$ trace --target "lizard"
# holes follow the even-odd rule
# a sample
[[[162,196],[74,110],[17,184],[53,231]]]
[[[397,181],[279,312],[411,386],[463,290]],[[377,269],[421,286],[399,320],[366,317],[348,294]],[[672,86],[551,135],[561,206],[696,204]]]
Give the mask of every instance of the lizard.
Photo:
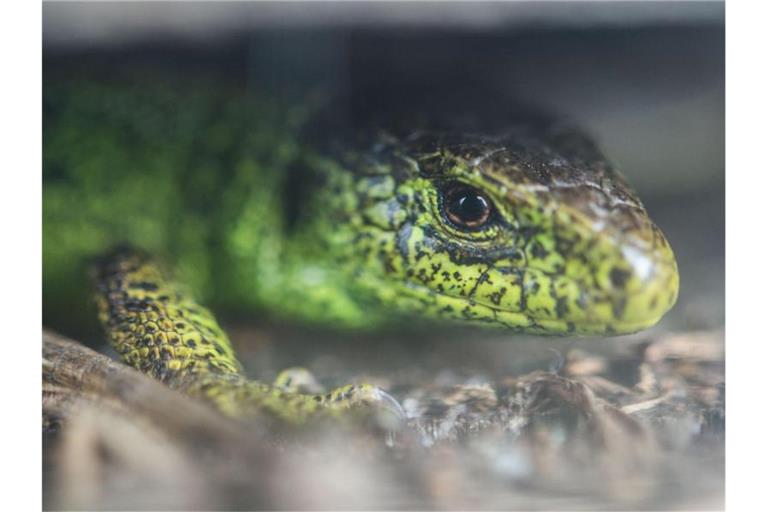
[[[338,106],[318,110],[312,101],[290,104],[237,89],[182,82],[148,81],[137,85],[62,78],[44,83],[43,164],[43,273],[44,321],[54,325],[77,321],[90,295],[84,262],[98,258],[95,273],[98,314],[110,342],[125,363],[235,417],[264,411],[295,424],[322,412],[342,413],[358,406],[379,403],[398,411],[397,402],[377,387],[365,384],[344,386],[325,394],[302,393],[300,371],[283,372],[273,385],[246,378],[228,338],[211,311],[263,312],[312,324],[355,329],[374,329],[413,321],[463,325],[545,335],[622,335],[651,327],[675,304],[679,286],[677,264],[669,242],[621,175],[583,131],[557,119],[509,106],[474,109],[456,102],[364,109],[364,116]]]

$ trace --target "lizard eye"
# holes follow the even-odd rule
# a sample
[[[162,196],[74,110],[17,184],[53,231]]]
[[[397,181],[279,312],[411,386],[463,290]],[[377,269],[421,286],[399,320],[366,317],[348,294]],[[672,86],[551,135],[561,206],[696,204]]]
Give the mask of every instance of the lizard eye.
[[[451,183],[441,190],[442,202],[442,212],[449,222],[459,228],[467,230],[477,230],[486,225],[491,219],[494,211],[493,204],[487,196],[471,186],[455,183]]]

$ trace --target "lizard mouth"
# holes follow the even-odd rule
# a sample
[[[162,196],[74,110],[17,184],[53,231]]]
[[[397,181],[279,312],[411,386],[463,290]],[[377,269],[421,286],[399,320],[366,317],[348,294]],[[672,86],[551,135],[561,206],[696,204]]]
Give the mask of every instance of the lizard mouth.
[[[436,298],[435,304],[431,307],[441,318],[466,324],[499,328],[524,333],[555,336],[562,335],[619,335],[635,333],[656,324],[666,311],[659,313],[653,313],[637,318],[622,320],[613,319],[607,320],[575,320],[543,317],[537,318],[525,312],[505,308],[465,298],[453,296],[433,291],[423,286],[419,286],[426,292],[432,293]]]
[[[621,246],[620,257],[614,257],[610,265],[596,266],[594,271],[581,278],[559,273],[548,272],[534,267],[511,269],[489,266],[474,277],[470,291],[448,292],[443,286],[433,287],[419,281],[408,281],[407,292],[419,301],[430,317],[437,319],[448,319],[467,324],[494,326],[529,333],[559,335],[616,335],[633,333],[655,325],[675,303],[679,286],[679,278],[676,263],[671,251],[641,252],[630,246]]]

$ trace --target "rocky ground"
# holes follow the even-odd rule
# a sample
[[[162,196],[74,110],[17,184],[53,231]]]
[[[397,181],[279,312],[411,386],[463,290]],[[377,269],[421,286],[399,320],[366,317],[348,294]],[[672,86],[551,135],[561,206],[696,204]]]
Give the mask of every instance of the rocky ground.
[[[430,360],[392,376],[361,375],[352,379],[379,383],[401,402],[408,418],[401,424],[383,414],[354,425],[319,424],[288,433],[256,421],[238,424],[191,416],[173,396],[153,409],[158,393],[124,385],[112,396],[107,388],[80,390],[63,415],[52,414],[46,436],[48,508],[105,509],[226,509],[249,508],[328,509],[410,508],[486,509],[721,508],[723,499],[724,425],[723,332],[715,330],[637,337],[609,353],[590,352],[576,346],[562,350],[539,348],[541,340],[519,341],[521,354],[539,354],[543,369],[497,378],[490,374],[433,368]],[[67,383],[60,365],[54,379],[49,372],[46,382],[49,404]],[[313,366],[330,371],[339,362],[328,357]],[[258,331],[238,330],[238,340],[258,336]],[[457,343],[448,341],[450,350],[461,350]],[[140,383],[157,384],[136,374]]]

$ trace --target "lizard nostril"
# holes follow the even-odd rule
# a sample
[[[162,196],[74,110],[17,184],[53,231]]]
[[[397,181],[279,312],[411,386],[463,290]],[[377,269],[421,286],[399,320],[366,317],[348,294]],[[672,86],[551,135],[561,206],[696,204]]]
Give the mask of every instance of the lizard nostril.
[[[609,276],[612,285],[616,288],[624,288],[630,276],[630,273],[615,266],[610,272]]]

